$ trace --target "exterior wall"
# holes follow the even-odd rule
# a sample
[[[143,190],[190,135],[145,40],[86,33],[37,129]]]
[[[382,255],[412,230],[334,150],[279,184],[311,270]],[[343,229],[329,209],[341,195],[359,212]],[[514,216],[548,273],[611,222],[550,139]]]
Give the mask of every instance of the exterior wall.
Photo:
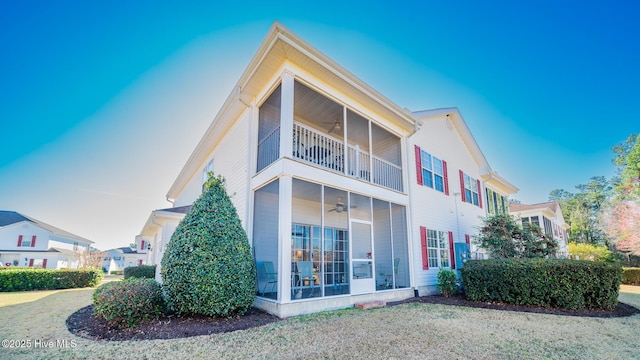
[[[0,228],[0,250],[19,250],[42,251],[46,251],[49,247],[49,239],[50,233],[47,231],[32,223],[24,221],[24,222],[17,223]],[[32,237],[36,235],[36,243],[34,247],[17,247],[19,235],[22,235],[24,241],[31,241]]]
[[[75,268],[78,264],[77,259],[57,252],[47,250],[54,247],[74,251],[73,243],[66,242],[50,239],[50,232],[30,222],[25,221],[0,228],[0,262],[4,266],[29,266],[33,262],[33,266],[41,267],[43,263],[46,269]],[[23,241],[32,241],[34,235],[36,239],[35,246],[17,246],[19,236],[22,236]],[[83,243],[78,246],[87,246]]]
[[[251,111],[247,110],[241,116],[206,160],[197,173],[193,174],[188,184],[179,196],[176,196],[175,207],[190,205],[202,194],[202,171],[212,158],[213,160],[213,170],[216,175],[221,175],[226,179],[225,186],[246,231],[247,225],[246,213],[248,200],[247,198],[249,185],[248,180],[248,175],[249,167],[247,163],[249,147],[249,137],[250,117]]]
[[[420,226],[439,231],[453,231],[454,243],[465,243],[465,234],[473,235],[477,232],[474,228],[480,224],[479,217],[486,215],[483,197],[482,202],[483,208],[472,204],[463,202],[461,196],[455,194],[461,192],[459,170],[476,179],[481,179],[479,166],[472,157],[469,150],[454,127],[447,124],[449,120],[444,116],[438,116],[424,121],[424,125],[409,139],[408,144],[409,164],[407,172],[409,179],[409,189],[411,197],[411,220],[412,258],[414,266],[414,283],[418,288],[421,295],[434,293],[437,280],[438,267],[423,271],[422,260]],[[418,145],[423,150],[438,158],[447,162],[447,168],[449,195],[429,187],[417,184],[417,175],[414,145]],[[481,180],[480,197],[485,190]]]
[[[104,269],[109,273],[112,271],[124,270],[125,267],[138,266],[139,260],[143,260],[143,265],[147,254],[127,254],[123,253],[116,249],[112,249],[107,251],[104,258],[103,257],[102,268]]]

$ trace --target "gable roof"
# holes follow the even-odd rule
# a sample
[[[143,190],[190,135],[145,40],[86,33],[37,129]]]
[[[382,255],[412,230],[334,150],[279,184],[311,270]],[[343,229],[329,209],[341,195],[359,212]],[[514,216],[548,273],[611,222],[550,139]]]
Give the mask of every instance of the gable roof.
[[[0,210],[0,227],[1,227],[5,226],[24,221],[30,221],[29,219],[18,213],[14,211],[8,211]]]
[[[154,210],[157,211],[170,212],[182,214],[187,214],[191,207],[191,205],[187,205],[185,206],[177,207]]]
[[[169,219],[175,219],[180,220],[187,214],[191,207],[191,205],[185,205],[187,206],[175,207],[171,208],[159,209],[152,211],[144,226],[140,233],[140,236],[151,236],[154,232],[153,228],[155,228],[161,225],[158,221],[163,221]]]
[[[25,221],[30,222],[50,232],[53,240],[68,241],[75,241],[87,244],[95,243],[94,242],[58,228],[33,218],[14,211],[0,211],[0,227],[6,226]]]
[[[502,177],[492,169],[474,137],[467,125],[458,108],[453,107],[449,108],[443,108],[426,110],[413,112],[417,120],[418,127],[427,121],[445,116],[449,119],[461,138],[474,160],[478,165],[482,179],[487,183],[507,195],[516,193],[519,189]]]
[[[555,201],[550,201],[552,202],[547,202],[535,204],[513,204],[515,203],[510,204],[509,209],[510,212],[516,212],[532,210],[541,210],[548,209],[555,213],[558,209],[559,203]]]

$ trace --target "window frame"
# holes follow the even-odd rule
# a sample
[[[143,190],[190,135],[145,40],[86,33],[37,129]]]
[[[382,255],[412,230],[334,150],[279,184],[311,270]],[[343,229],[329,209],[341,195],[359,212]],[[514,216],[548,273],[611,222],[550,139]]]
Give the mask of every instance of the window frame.
[[[429,269],[436,268],[447,269],[451,269],[451,257],[448,232],[430,229],[427,229],[426,235],[427,239],[427,260],[429,265]]]
[[[420,149],[421,170],[423,186],[429,187],[446,194],[445,175],[445,161],[429,153],[422,149]]]
[[[463,172],[463,182],[462,186],[464,190],[464,201],[474,205],[480,207],[480,194],[479,181],[466,173]]]

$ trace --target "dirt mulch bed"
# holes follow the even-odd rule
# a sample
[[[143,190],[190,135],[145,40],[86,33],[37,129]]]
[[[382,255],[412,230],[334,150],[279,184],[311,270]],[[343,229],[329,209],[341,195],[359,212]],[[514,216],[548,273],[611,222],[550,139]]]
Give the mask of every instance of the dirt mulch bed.
[[[386,305],[390,306],[414,302],[428,303],[449,305],[500,310],[557,315],[585,317],[612,318],[617,317],[623,317],[640,314],[640,310],[632,306],[619,302],[616,308],[610,311],[585,309],[579,310],[572,310],[515,305],[502,303],[495,303],[475,302],[467,300],[462,294],[457,294],[448,298],[440,295],[417,297],[398,302],[389,303]]]
[[[80,337],[92,340],[109,340],[113,341],[136,340],[171,339],[243,330],[272,323],[280,320],[279,318],[254,308],[250,309],[245,315],[229,319],[221,319],[198,316],[185,317],[173,315],[167,315],[155,321],[144,323],[133,329],[114,329],[109,327],[105,321],[93,316],[93,306],[89,305],[72,314],[66,321],[67,328],[72,333]],[[462,294],[447,298],[439,295],[416,297],[402,301],[388,303],[387,306],[392,306],[416,302],[501,310],[569,316],[609,318],[630,316],[640,313],[639,309],[620,302],[613,311],[593,310],[568,310],[514,305],[498,303],[488,303],[467,301]]]
[[[93,312],[93,305],[89,305],[73,313],[66,321],[67,328],[72,333],[80,337],[92,340],[109,340],[113,341],[136,340],[173,339],[243,330],[272,323],[281,320],[275,316],[254,308],[250,309],[245,315],[227,319],[212,318],[204,316],[188,316],[166,315],[155,321],[143,323],[133,329],[111,329],[103,319],[94,317]]]

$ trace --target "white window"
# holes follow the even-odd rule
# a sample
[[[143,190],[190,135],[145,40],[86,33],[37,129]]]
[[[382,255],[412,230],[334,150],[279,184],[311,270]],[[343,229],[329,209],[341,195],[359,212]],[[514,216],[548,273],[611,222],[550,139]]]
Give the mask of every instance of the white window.
[[[445,192],[444,178],[445,178],[444,161],[422,150],[421,154],[422,178],[424,186],[430,187],[442,192]]]
[[[214,167],[213,158],[205,167],[202,171],[202,191],[204,191],[204,184],[208,181],[210,172],[213,172],[213,165]]]
[[[429,268],[447,268],[450,266],[449,261],[449,251],[448,234],[447,232],[432,230],[427,230],[427,240]]]
[[[463,200],[466,202],[471,203],[479,207],[479,187],[478,189],[479,182],[475,179],[471,177],[464,173],[464,196]]]

